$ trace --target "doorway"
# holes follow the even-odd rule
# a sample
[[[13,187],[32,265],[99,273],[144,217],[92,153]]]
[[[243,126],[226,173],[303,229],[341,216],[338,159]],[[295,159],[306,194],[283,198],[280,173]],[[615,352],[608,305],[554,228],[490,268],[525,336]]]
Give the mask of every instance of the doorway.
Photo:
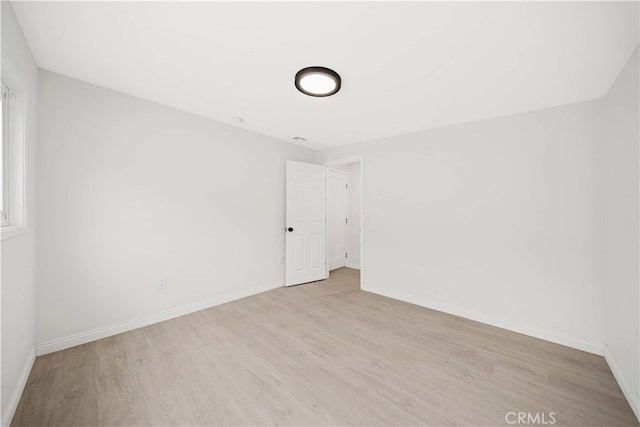
[[[349,179],[349,171],[347,167],[341,168],[329,168],[327,171],[327,223],[328,231],[327,246],[328,254],[327,258],[330,271],[347,266],[347,262],[349,253],[350,234],[349,219],[350,216],[349,207],[350,202],[348,185]]]
[[[339,268],[346,267],[360,271],[360,288],[363,288],[364,280],[363,245],[364,241],[363,230],[364,205],[363,198],[363,156],[358,156],[324,163],[328,167],[327,174],[327,197],[326,201],[327,223],[327,277],[329,277],[330,271]]]

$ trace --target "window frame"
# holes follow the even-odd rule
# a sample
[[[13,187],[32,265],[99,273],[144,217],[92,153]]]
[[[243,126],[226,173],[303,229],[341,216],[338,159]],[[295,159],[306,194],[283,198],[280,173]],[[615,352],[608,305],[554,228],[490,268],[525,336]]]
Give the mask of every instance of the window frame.
[[[25,234],[27,230],[27,145],[26,136],[27,132],[26,119],[27,107],[26,109],[27,95],[19,79],[12,72],[11,64],[3,58],[2,65],[2,75],[0,79],[0,85],[2,89],[3,105],[2,118],[3,122],[2,137],[2,177],[4,213],[0,219],[0,240],[10,239]]]
[[[9,215],[10,209],[9,201],[10,199],[9,194],[11,186],[10,183],[10,173],[9,169],[10,149],[9,131],[10,91],[4,81],[0,80],[2,103],[2,210],[0,210],[0,227],[9,227],[11,224]]]

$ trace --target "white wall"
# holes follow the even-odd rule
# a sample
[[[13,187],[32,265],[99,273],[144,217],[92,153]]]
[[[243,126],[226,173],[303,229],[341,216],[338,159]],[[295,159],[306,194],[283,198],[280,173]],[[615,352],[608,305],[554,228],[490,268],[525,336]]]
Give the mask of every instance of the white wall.
[[[38,70],[9,2],[3,1],[1,5],[1,27],[2,77],[18,95],[23,103],[25,118],[26,181],[27,189],[26,233],[2,241],[1,246],[1,372],[1,403],[2,425],[8,424],[14,412],[33,359],[35,307],[35,182],[37,75]]]
[[[361,199],[361,170],[360,163],[353,163],[348,165],[349,181],[349,203],[348,252],[347,267],[360,269],[360,243],[361,223],[360,219]]]
[[[258,288],[264,289],[284,285],[284,266],[279,263],[284,253],[285,159],[307,161],[313,157],[313,151],[49,72],[43,70],[40,74],[39,171],[39,217],[37,319],[36,340],[41,343],[134,319],[193,303]],[[168,290],[155,290],[160,276],[168,277]]]
[[[320,153],[320,162],[363,154],[365,163],[365,289],[591,351],[601,353],[605,335],[601,261],[603,240],[603,186],[601,130],[601,101],[593,101],[444,128],[327,150]]]
[[[607,315],[606,328],[607,360],[640,419],[640,368],[640,311],[639,242],[640,196],[639,155],[640,127],[638,47],[636,49],[605,98],[605,193],[605,281]]]

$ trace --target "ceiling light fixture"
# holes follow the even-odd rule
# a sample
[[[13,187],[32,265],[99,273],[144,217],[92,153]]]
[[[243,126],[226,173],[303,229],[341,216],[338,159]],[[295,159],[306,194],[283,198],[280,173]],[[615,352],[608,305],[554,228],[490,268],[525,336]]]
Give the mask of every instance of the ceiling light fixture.
[[[338,92],[341,87],[341,77],[334,71],[325,67],[313,66],[302,69],[296,73],[295,80],[295,87],[301,92],[307,95],[315,97],[325,97],[330,96]]]

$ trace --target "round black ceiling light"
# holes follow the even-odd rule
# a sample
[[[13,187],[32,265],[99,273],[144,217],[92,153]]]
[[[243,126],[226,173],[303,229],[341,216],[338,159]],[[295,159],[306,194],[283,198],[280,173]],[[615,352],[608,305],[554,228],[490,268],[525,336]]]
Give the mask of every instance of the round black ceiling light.
[[[301,92],[307,95],[317,97],[325,97],[330,96],[338,92],[341,87],[341,77],[334,71],[325,67],[313,66],[302,69],[296,73],[295,80],[295,87]]]

